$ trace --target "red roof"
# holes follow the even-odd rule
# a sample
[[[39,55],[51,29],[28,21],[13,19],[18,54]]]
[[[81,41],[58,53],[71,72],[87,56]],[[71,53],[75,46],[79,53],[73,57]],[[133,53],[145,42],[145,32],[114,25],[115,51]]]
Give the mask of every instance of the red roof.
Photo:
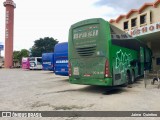
[[[126,18],[130,18],[128,17],[135,12],[139,12],[138,11],[137,9],[134,9],[130,10],[126,16]]]
[[[116,20],[112,19],[109,21],[110,23],[115,22],[115,21]]]
[[[139,13],[140,13],[146,8],[150,6],[153,6],[153,3],[146,3],[139,9]]]
[[[153,5],[154,5],[155,8],[160,2],[160,0],[156,0],[158,1],[155,1]]]
[[[126,15],[121,15],[116,19],[116,23],[121,19],[124,17],[126,17]]]
[[[124,17],[126,17],[127,20],[131,14],[132,15],[135,11],[136,12],[141,13],[144,9],[150,6],[156,7],[160,2],[160,0],[157,0],[153,3],[146,3],[141,7],[138,9],[132,9],[125,15],[121,15],[115,20],[111,19],[110,22],[110,23],[115,22],[117,23],[118,22]]]

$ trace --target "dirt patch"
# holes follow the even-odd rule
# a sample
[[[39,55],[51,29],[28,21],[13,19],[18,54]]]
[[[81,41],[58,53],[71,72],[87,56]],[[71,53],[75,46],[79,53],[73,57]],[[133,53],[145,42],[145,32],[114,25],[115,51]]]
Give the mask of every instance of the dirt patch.
[[[75,109],[79,110],[83,109],[87,107],[91,107],[95,105],[93,104],[91,104],[87,106],[83,106],[73,105],[60,105],[58,106],[52,105],[49,103],[42,103],[39,101],[36,102],[30,106],[32,109],[39,107],[50,107],[54,109],[52,110],[74,110],[72,109],[76,110]]]

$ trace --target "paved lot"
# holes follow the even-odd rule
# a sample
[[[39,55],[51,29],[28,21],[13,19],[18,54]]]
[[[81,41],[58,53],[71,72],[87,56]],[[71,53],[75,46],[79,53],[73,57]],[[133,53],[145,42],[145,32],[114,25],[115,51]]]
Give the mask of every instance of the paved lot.
[[[97,111],[160,111],[160,89],[157,89],[157,85],[150,85],[149,81],[147,88],[144,88],[144,84],[142,80],[137,81],[131,88],[119,88],[112,91],[107,95],[102,94],[107,88],[94,86],[80,85],[70,84],[68,81],[68,77],[58,76],[54,75],[51,71],[39,71],[16,69],[0,69],[0,111],[12,111],[10,110],[17,111],[35,111],[39,110],[40,111],[67,110],[86,111],[84,110]],[[56,119],[62,119],[61,117]],[[149,118],[152,119],[157,119],[155,118]],[[76,118],[78,119],[82,119],[82,118]],[[75,118],[71,118],[72,119],[77,119]],[[101,119],[103,118],[98,118]]]

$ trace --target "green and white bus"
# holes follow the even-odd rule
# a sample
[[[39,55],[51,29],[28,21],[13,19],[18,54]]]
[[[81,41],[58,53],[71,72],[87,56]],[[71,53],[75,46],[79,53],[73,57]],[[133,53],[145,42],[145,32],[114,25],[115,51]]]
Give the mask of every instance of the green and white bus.
[[[112,25],[108,22],[100,18],[92,18],[94,19],[89,19],[73,24],[70,29],[69,34],[69,45],[68,49],[69,53],[69,79],[70,83],[77,84],[95,85],[108,86],[113,86],[124,85],[129,83],[133,83],[138,76],[143,76],[145,69],[151,70],[151,51],[146,45],[134,38],[133,38],[121,30]]]

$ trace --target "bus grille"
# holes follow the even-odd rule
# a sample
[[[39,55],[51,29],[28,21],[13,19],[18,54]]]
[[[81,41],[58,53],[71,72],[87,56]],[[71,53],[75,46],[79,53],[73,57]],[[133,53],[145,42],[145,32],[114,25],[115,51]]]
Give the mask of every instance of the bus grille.
[[[88,56],[92,56],[94,53],[96,49],[96,46],[92,46],[94,47],[90,47],[80,48],[76,48],[77,53],[81,56],[85,56],[83,57]]]

